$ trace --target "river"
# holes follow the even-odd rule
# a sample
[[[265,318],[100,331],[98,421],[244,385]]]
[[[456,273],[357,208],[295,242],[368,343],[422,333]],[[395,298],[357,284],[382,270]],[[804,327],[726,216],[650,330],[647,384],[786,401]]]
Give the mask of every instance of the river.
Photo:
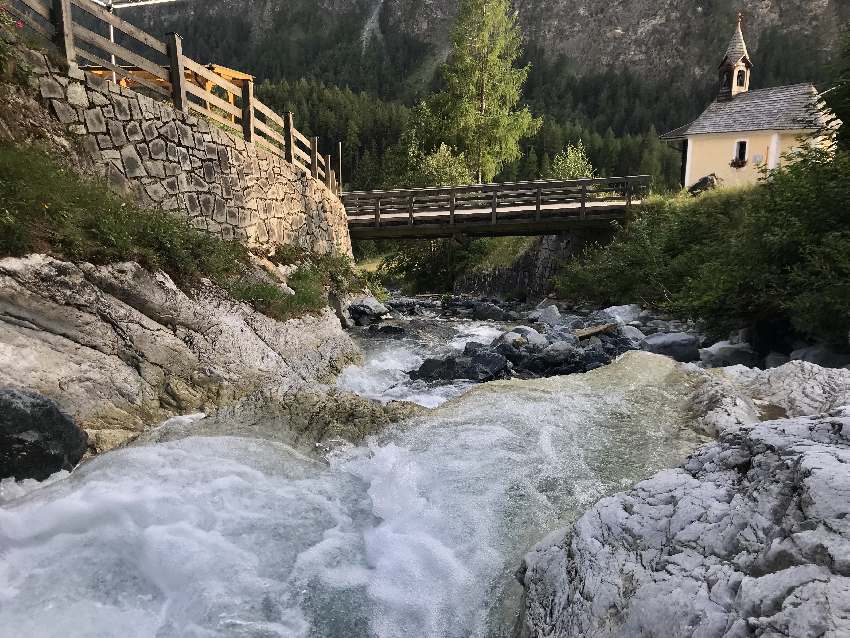
[[[701,441],[687,427],[688,378],[665,359],[636,353],[594,373],[529,381],[510,380],[475,386],[464,382],[441,386],[409,382],[405,373],[428,355],[462,348],[467,341],[491,340],[503,327],[498,324],[433,318],[416,319],[402,338],[359,335],[366,357],[364,364],[345,370],[338,385],[377,400],[412,400],[431,409],[357,445],[335,451],[327,460],[274,441],[236,436],[198,436],[112,451],[42,484],[4,482],[0,490],[0,635],[12,637],[233,637],[412,638],[512,637],[522,596],[514,574],[527,550],[551,531],[564,526],[602,496],[622,489],[662,468],[674,466]]]

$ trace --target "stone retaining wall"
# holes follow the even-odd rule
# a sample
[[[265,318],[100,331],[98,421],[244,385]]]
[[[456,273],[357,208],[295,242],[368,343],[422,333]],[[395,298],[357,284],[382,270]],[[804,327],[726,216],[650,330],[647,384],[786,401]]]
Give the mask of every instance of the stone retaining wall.
[[[52,113],[75,137],[115,189],[134,196],[143,203],[186,215],[194,226],[227,239],[237,239],[256,249],[269,249],[281,242],[323,253],[335,250],[348,254],[352,253],[345,210],[338,198],[317,180],[278,157],[220,129],[206,119],[184,115],[171,106],[75,69],[61,73],[43,54],[28,51],[28,64],[38,79],[40,94]]]

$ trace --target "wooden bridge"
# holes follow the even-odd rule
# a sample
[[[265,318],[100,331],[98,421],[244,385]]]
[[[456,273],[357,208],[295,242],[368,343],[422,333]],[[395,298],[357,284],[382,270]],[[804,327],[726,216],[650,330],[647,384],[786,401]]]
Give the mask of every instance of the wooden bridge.
[[[509,236],[554,234],[579,227],[608,226],[613,221],[625,220],[630,208],[644,197],[651,181],[649,175],[562,181],[539,181],[457,187],[343,193],[341,197],[348,213],[349,228],[352,239],[411,239],[461,236]]]

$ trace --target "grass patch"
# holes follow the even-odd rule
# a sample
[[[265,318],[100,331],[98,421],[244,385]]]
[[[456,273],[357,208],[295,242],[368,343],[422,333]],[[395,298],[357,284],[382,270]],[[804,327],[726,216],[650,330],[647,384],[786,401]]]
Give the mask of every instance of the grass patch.
[[[318,312],[328,304],[328,293],[341,294],[358,290],[364,285],[347,256],[338,254],[318,256],[291,246],[280,246],[273,260],[278,263],[299,265],[288,281],[296,295],[288,295],[271,277],[251,267],[248,251],[241,243],[224,240],[192,228],[182,216],[135,206],[112,193],[101,183],[86,180],[39,148],[0,144],[0,257],[42,253],[76,262],[85,261],[100,265],[121,261],[136,261],[149,270],[163,270],[186,291],[203,276],[209,278],[239,300],[247,302],[261,312],[280,320]]]

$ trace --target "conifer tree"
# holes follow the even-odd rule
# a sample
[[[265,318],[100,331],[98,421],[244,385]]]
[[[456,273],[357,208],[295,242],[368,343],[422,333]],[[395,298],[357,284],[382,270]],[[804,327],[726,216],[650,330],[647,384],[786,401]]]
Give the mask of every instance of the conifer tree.
[[[471,171],[479,181],[490,181],[504,164],[520,157],[519,141],[536,133],[541,122],[534,118],[527,107],[518,108],[522,89],[528,75],[529,67],[518,67],[514,65],[521,52],[521,40],[516,14],[512,11],[508,0],[461,0],[452,40],[453,49],[444,71],[446,90],[434,98],[434,110],[441,113],[448,134],[468,159]]]

